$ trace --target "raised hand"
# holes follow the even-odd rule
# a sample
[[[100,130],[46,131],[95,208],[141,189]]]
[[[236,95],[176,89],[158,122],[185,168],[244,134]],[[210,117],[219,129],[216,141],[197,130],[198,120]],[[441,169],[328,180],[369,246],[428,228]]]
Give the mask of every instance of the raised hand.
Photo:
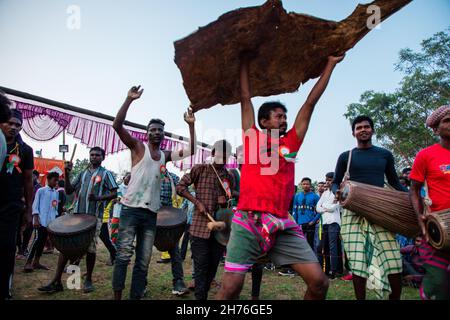
[[[139,89],[141,88],[140,84],[138,87],[134,86],[128,91],[127,98],[133,100],[139,99],[141,96],[144,90],[145,89]]]
[[[72,171],[73,167],[73,163],[69,161],[65,161],[64,164],[64,168],[66,172],[68,172]]]
[[[196,119],[195,118],[193,111],[191,107],[189,107],[187,111],[187,112],[184,113],[184,120],[187,124],[192,125],[194,124]]]
[[[332,55],[328,57],[328,63],[336,64],[342,61],[345,57],[345,52],[343,55],[339,56],[334,56]]]

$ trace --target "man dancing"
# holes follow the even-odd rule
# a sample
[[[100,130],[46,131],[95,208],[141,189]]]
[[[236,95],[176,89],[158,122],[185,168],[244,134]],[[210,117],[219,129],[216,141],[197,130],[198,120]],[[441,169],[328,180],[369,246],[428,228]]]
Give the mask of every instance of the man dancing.
[[[249,81],[249,60],[248,55],[241,60],[240,78],[241,92],[241,105],[244,151],[244,161],[240,185],[240,196],[238,206],[233,218],[231,234],[227,248],[224,276],[221,289],[217,295],[217,299],[237,299],[241,291],[247,270],[254,265],[259,257],[267,253],[273,262],[278,265],[290,265],[304,280],[308,287],[304,299],[325,299],[329,281],[322,271],[312,250],[305,239],[300,227],[288,218],[288,210],[294,191],[294,183],[295,157],[305,137],[314,108],[325,89],[335,66],[343,57],[329,57],[325,69],[298,114],[292,129],[287,132],[286,109],[281,103],[275,102],[263,103],[258,112],[258,124],[264,131],[258,130],[255,125],[254,110],[252,105]]]
[[[143,90],[138,86],[130,89],[124,102],[113,122],[113,126],[123,143],[130,149],[132,162],[131,177],[127,191],[121,201],[122,207],[119,226],[117,245],[117,254],[114,266],[112,284],[115,299],[120,300],[124,289],[127,270],[128,265],[135,249],[136,257],[132,278],[130,293],[130,299],[141,299],[144,295],[147,282],[147,276],[156,230],[156,224],[157,212],[160,208],[161,204],[160,198],[161,178],[165,171],[166,162],[182,159],[194,154],[196,149],[196,143],[194,126],[195,118],[190,110],[184,114],[184,119],[189,126],[190,136],[190,143],[187,149],[176,151],[161,151],[161,143],[164,138],[164,122],[159,119],[151,119],[147,127],[148,143],[144,143],[131,136],[129,132],[124,128],[124,124],[127,112],[132,102],[141,97]],[[135,248],[133,243],[136,238]]]

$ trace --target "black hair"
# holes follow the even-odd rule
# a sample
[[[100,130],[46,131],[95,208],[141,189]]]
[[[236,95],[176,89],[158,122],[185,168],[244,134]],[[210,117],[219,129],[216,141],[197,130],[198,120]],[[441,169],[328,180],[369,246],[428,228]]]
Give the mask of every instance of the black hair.
[[[306,177],[304,177],[303,179],[302,177],[301,183],[304,181],[309,181],[310,184],[312,184],[312,180],[310,178]]]
[[[0,90],[0,123],[3,123],[8,121],[11,117],[11,112],[10,108],[11,102],[5,95],[2,90],[1,92]]]
[[[328,172],[325,176],[327,177],[325,178],[330,178],[334,179],[334,172]]]
[[[261,105],[258,111],[258,115],[257,117],[259,126],[263,129],[265,129],[263,125],[261,124],[261,120],[266,119],[266,120],[270,119],[270,116],[271,112],[277,109],[282,109],[286,114],[287,112],[287,108],[283,104],[279,102],[274,101],[272,102],[267,102]]]
[[[226,140],[219,140],[214,143],[213,148],[211,152],[211,155],[214,156],[215,154],[215,149],[218,148],[222,149],[223,154],[231,154],[231,144]]]
[[[33,175],[35,175],[39,176],[40,174],[37,170],[33,170]]]
[[[409,167],[406,168],[405,167],[402,171],[403,175],[404,174],[408,172],[413,170]]]
[[[147,126],[147,130],[148,130],[151,124],[156,123],[162,125],[163,127],[165,126],[165,122],[160,119],[158,119],[154,118],[150,120]]]
[[[89,152],[89,153],[93,151],[97,151],[101,152],[103,158],[105,158],[105,150],[100,147],[96,146],[96,147],[91,148]]]
[[[62,179],[61,178],[58,182],[58,187],[63,188],[65,187],[65,181]]]
[[[364,121],[368,121],[373,131],[374,129],[374,125],[373,121],[369,116],[363,115],[358,115],[352,122],[352,132],[356,131],[355,130],[356,124],[360,123]]]
[[[49,174],[48,172],[47,179],[48,180],[55,178],[59,178],[59,173],[55,172],[50,172]]]

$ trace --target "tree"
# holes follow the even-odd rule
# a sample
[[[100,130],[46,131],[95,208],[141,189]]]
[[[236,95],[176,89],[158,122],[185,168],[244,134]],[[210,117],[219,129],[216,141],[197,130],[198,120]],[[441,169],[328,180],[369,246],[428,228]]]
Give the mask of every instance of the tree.
[[[81,172],[86,169],[89,165],[90,164],[88,159],[82,159],[84,160],[77,159],[73,166],[73,168],[71,172],[71,178],[75,178]]]
[[[367,91],[362,94],[359,103],[348,104],[347,111],[344,115],[347,119],[352,119],[361,114],[370,116],[374,121],[377,141],[386,148],[392,151],[398,166],[411,166],[418,151],[438,141],[430,129],[426,127],[425,122],[428,115],[438,107],[444,104],[448,104],[450,99],[450,42],[450,28],[445,31],[436,34],[422,42],[420,52],[414,52],[408,48],[400,51],[398,64],[394,68],[404,74],[399,88],[393,93],[383,93],[371,91]]]

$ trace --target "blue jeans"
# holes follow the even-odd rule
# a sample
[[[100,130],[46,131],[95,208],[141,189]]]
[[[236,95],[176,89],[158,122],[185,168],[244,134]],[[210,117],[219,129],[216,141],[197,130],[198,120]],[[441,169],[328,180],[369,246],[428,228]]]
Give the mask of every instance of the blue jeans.
[[[133,270],[130,294],[130,299],[142,299],[147,282],[148,269],[151,257],[154,240],[156,232],[156,220],[157,214],[147,209],[139,208],[134,208],[123,206],[121,213],[118,235],[117,248],[117,253],[114,265],[112,285],[114,291],[120,291],[124,289],[127,270],[130,261],[133,254],[133,243],[136,237],[136,255],[135,264]]]
[[[323,266],[323,259],[325,258],[322,253],[322,249],[324,249],[327,243],[329,247],[330,263],[330,270],[333,274],[337,273],[339,266],[339,255],[338,246],[340,231],[340,227],[338,223],[331,223],[333,224],[322,225],[322,235],[321,240],[319,240],[318,233],[318,224],[317,226],[316,233],[315,246],[316,254],[319,260],[320,265]]]

